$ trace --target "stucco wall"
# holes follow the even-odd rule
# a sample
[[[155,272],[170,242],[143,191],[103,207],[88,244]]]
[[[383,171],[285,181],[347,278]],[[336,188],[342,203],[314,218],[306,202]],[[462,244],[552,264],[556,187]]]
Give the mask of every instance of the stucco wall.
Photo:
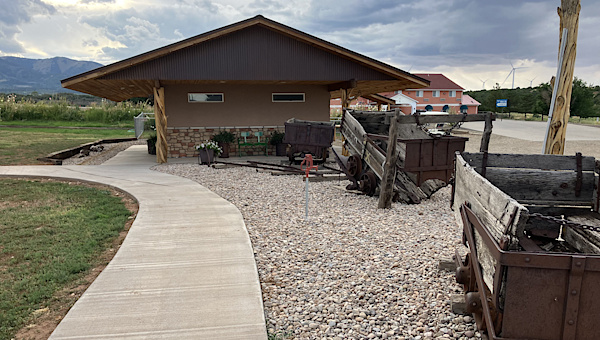
[[[223,127],[246,126],[281,126],[290,118],[296,118],[306,120],[329,121],[329,102],[330,96],[326,86],[292,85],[245,85],[214,84],[210,85],[165,85],[165,107],[168,118],[168,127]],[[224,93],[224,103],[188,103],[187,96],[189,92]],[[305,102],[284,102],[272,103],[272,96],[273,92],[286,93],[293,93],[300,92],[305,93]]]

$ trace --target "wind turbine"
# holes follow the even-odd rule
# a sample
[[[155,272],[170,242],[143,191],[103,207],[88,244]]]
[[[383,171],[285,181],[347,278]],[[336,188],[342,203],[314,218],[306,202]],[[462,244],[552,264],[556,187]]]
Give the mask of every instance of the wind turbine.
[[[511,61],[510,63],[512,68],[511,70],[505,79],[502,84],[503,85],[508,78],[509,78],[511,74],[513,75],[512,82],[512,87],[510,88],[514,89],[514,82],[515,74],[517,69],[526,68],[524,67],[517,67],[515,68]]]
[[[485,89],[485,83],[490,79],[483,80],[482,81],[479,77],[478,79],[482,82],[482,89]]]
[[[532,81],[536,79],[537,77],[538,76],[534,77],[534,78],[530,80],[530,87],[532,87]]]

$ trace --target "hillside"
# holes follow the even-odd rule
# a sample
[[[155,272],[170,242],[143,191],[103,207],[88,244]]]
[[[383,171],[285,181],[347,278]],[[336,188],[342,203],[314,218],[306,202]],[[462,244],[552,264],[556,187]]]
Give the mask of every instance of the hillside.
[[[101,64],[94,62],[74,60],[62,57],[58,57],[47,59],[32,59],[13,57],[0,57],[0,93],[29,93],[33,92],[44,93],[73,92],[73,91],[62,88],[60,84],[60,80],[100,67]]]

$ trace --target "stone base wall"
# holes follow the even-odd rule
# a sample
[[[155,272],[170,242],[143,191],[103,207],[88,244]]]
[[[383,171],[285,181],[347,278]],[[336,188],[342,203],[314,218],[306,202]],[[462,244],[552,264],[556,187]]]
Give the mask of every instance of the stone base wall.
[[[194,146],[206,140],[210,140],[212,136],[224,130],[235,134],[236,141],[230,144],[230,157],[236,157],[239,155],[238,150],[238,140],[241,132],[251,132],[251,136],[246,139],[250,142],[256,142],[257,138],[252,133],[262,131],[261,142],[265,136],[269,138],[274,131],[285,132],[284,126],[249,126],[245,127],[167,127],[168,158],[193,157],[197,157],[198,153]],[[242,156],[264,155],[265,151],[264,146],[241,146]],[[275,155],[275,146],[268,144],[268,155]]]

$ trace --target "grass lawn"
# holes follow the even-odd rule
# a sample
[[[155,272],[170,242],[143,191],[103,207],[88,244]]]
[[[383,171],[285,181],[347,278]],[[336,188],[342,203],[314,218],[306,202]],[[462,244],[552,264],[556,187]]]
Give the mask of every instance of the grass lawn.
[[[101,139],[135,137],[135,133],[122,129],[72,129],[50,128],[0,128],[0,165],[20,165],[43,164],[35,159],[42,157],[50,153],[77,146],[81,144]]]
[[[0,125],[9,126],[30,126],[53,127],[101,127],[106,128],[104,127],[127,129],[133,129],[134,127],[133,123],[107,123],[97,122],[65,121],[43,120],[0,120]]]
[[[0,179],[0,339],[31,338],[33,326],[46,315],[50,315],[50,323],[46,322],[45,330],[36,329],[43,334],[32,337],[46,339],[60,319],[93,278],[89,276],[91,271],[99,272],[98,266],[105,265],[111,258],[123,237],[132,212],[127,208],[122,194],[118,197],[114,195],[113,189],[102,187],[46,180]],[[128,207],[135,207],[134,201],[128,198]],[[64,296],[71,298],[65,305]],[[107,258],[107,249],[113,250]]]

